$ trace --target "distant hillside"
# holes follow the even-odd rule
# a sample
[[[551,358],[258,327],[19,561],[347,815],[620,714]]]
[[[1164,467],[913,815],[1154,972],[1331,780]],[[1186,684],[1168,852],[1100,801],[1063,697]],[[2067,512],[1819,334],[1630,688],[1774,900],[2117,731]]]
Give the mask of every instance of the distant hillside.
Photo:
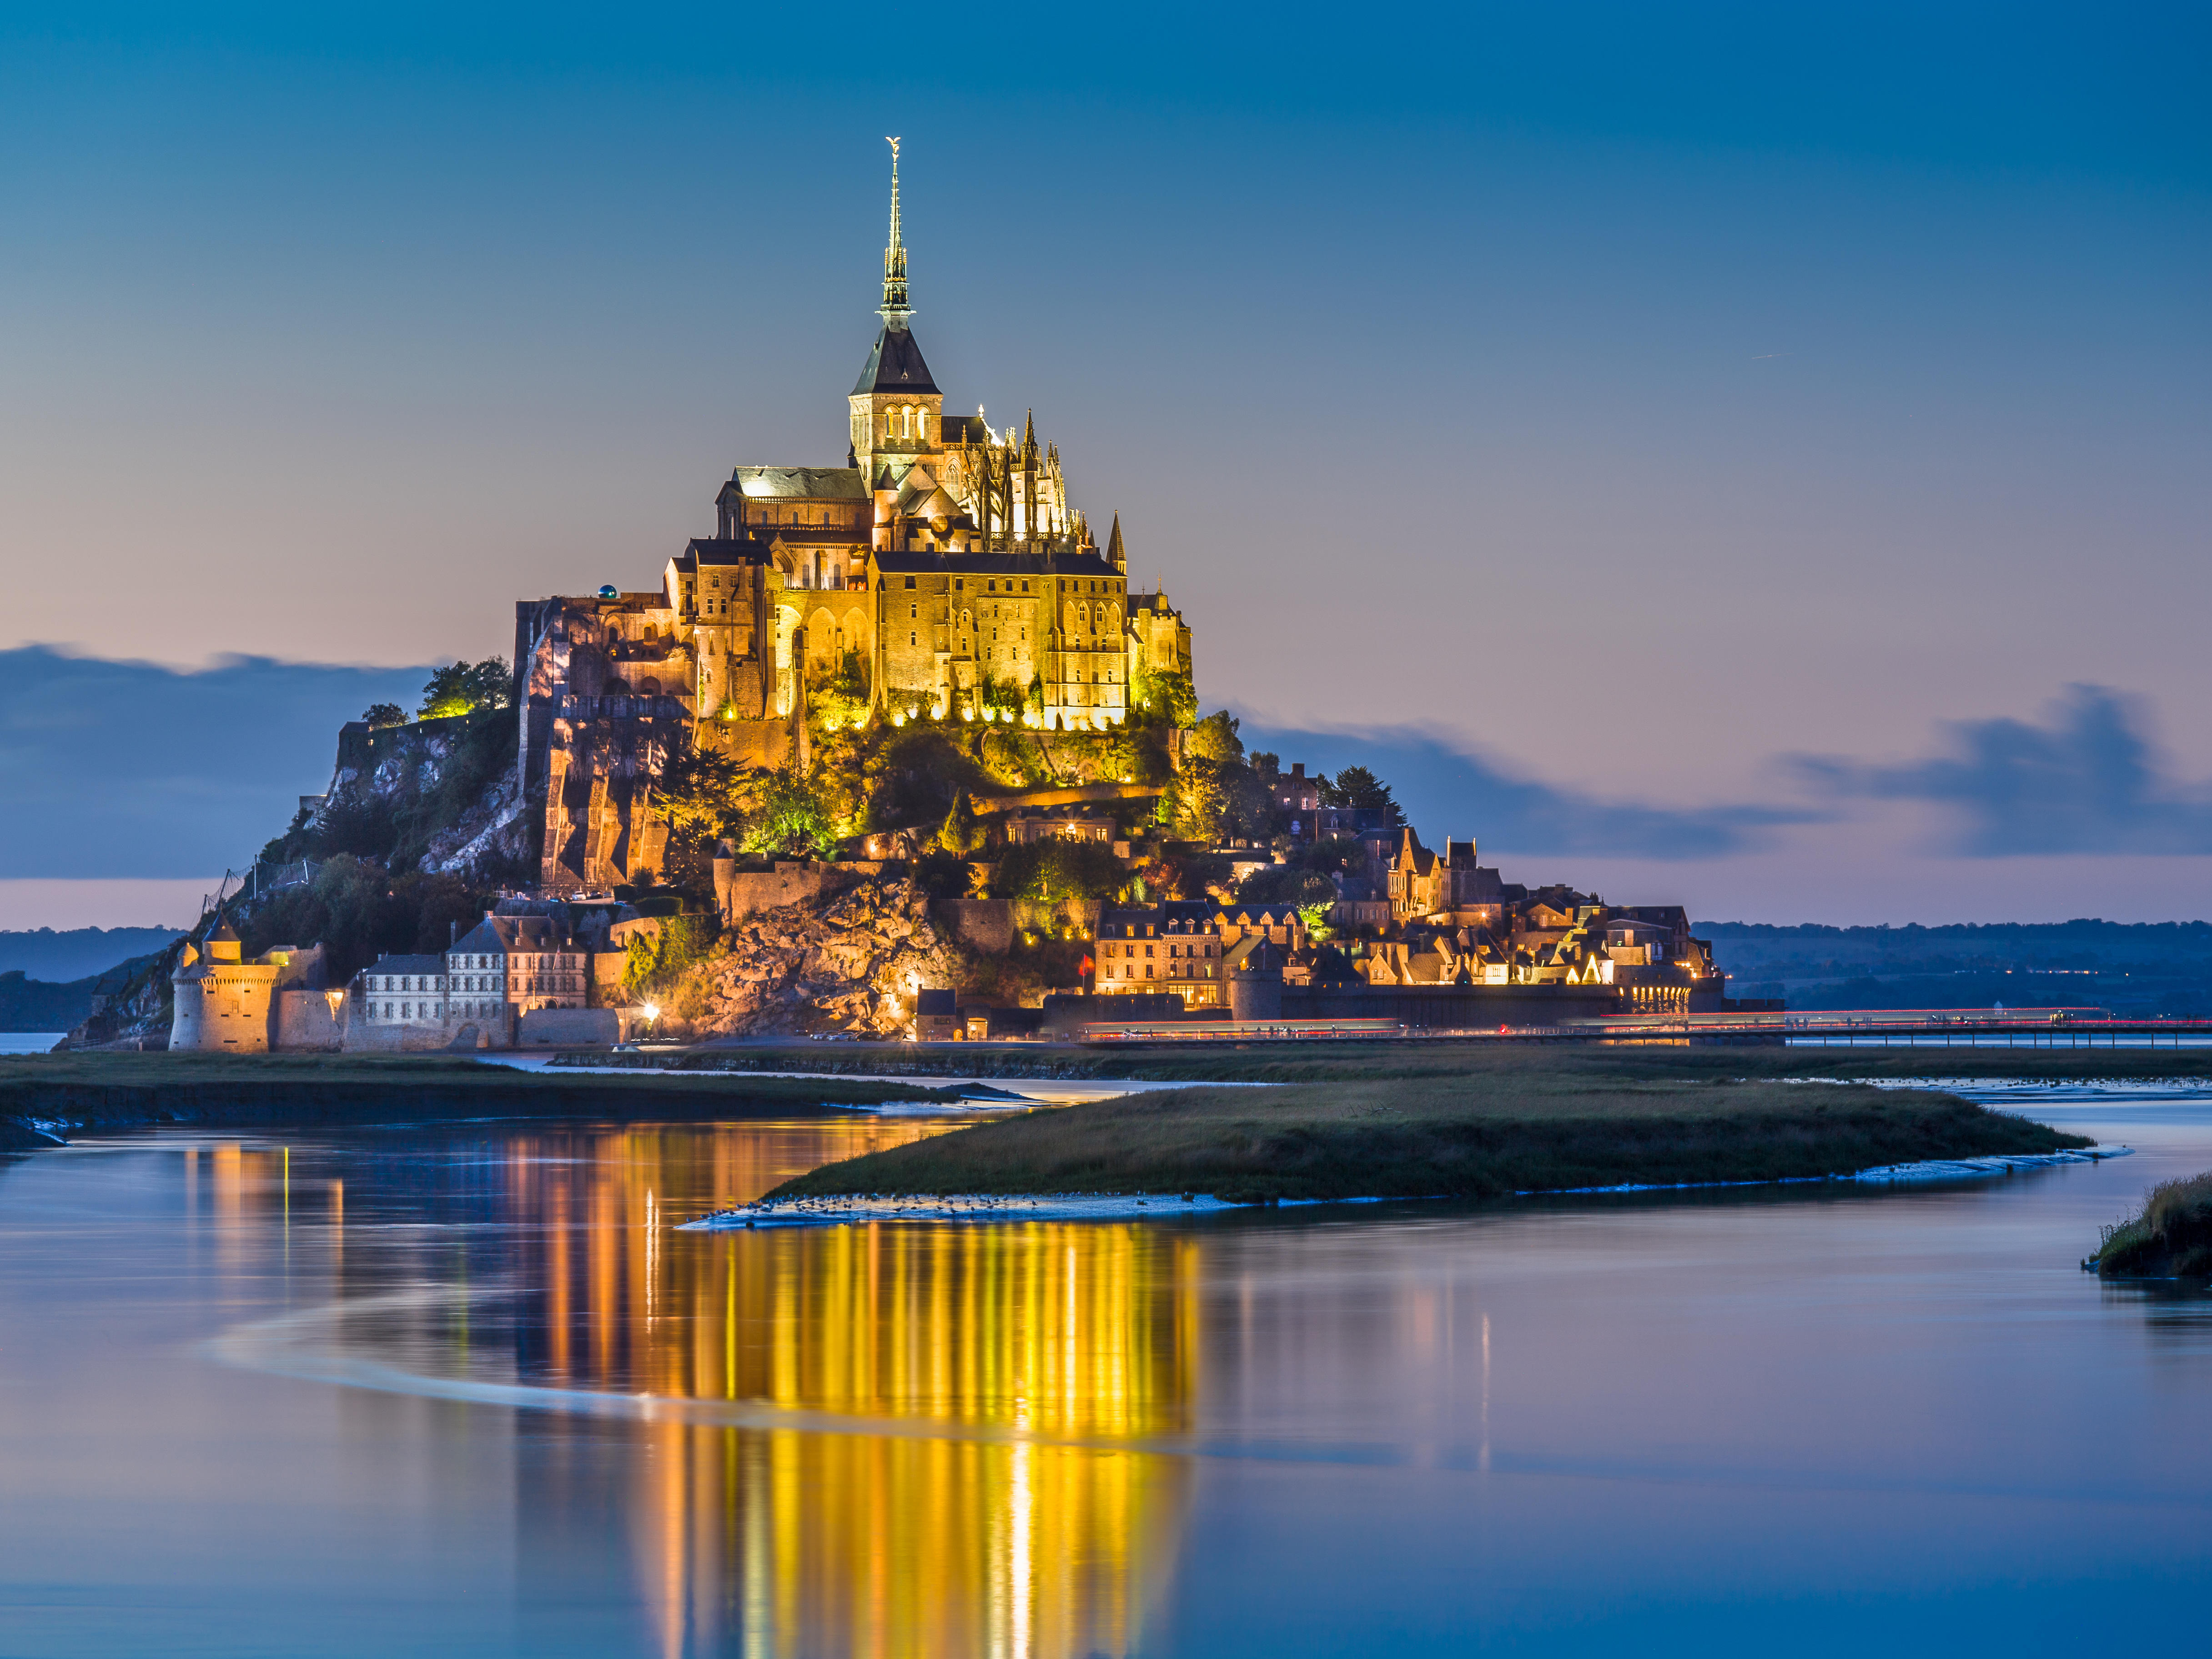
[[[0,1031],[17,1032],[69,1031],[90,1015],[95,996],[113,994],[127,984],[157,953],[150,952],[112,966],[101,973],[58,984],[27,978],[21,970],[0,972]]]
[[[2094,1006],[2126,1014],[2212,1017],[2212,922],[2120,924],[2086,918],[2063,923],[1847,927],[1721,923],[1700,924],[1735,996],[1785,998],[1790,1009],[1846,1010],[1929,1006],[1952,1007]]]
[[[180,930],[163,927],[87,927],[58,932],[49,928],[24,931],[0,931],[0,974],[17,971],[28,978],[57,985],[99,975],[125,961],[157,951],[179,936]]]

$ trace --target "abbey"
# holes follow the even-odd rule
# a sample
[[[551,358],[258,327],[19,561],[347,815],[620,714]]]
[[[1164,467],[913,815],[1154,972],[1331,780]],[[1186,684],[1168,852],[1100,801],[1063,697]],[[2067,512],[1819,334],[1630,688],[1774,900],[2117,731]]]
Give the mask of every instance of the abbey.
[[[843,466],[738,465],[718,495],[716,530],[665,561],[659,589],[525,602],[518,606],[516,657],[526,711],[521,738],[524,787],[545,787],[544,884],[550,892],[607,887],[659,867],[662,834],[647,810],[651,776],[685,744],[718,750],[753,765],[804,761],[810,709],[823,720],[1002,720],[1048,730],[1103,729],[1123,721],[1141,676],[1191,674],[1191,633],[1163,592],[1132,595],[1118,514],[1103,550],[1070,495],[1057,447],[1038,442],[1032,418],[998,432],[976,416],[950,415],[912,328],[895,141],[879,332],[847,402],[848,447]]]

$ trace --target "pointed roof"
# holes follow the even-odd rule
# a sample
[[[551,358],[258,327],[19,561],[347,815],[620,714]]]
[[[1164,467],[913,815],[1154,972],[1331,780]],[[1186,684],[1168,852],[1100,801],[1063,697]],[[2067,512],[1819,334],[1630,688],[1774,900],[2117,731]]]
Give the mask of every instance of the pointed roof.
[[[940,393],[908,328],[885,324],[854,388],[854,395],[867,395],[878,392],[907,392],[926,394]]]
[[[1117,512],[1114,514],[1108,547],[1105,555],[1108,562],[1117,566],[1126,566],[1127,561]]]

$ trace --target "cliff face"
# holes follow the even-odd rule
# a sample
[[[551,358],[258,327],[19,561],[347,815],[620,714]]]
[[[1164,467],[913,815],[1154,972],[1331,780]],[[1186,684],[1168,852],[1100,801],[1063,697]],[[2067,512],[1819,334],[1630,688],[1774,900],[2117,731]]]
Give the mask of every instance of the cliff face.
[[[964,952],[929,916],[927,898],[910,880],[862,884],[817,908],[796,905],[747,916],[724,935],[720,953],[688,971],[667,1000],[680,1023],[694,1036],[840,1030],[893,1034],[902,1030],[911,1014],[915,987],[936,988],[960,983],[967,966]]]

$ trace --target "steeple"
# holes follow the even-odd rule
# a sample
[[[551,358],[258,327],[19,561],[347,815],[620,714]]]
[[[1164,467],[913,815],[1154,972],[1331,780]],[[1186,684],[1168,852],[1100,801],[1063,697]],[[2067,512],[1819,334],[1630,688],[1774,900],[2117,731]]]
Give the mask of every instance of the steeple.
[[[898,162],[901,138],[890,136],[887,140],[892,152],[890,238],[884,254],[884,301],[879,312],[889,329],[905,332],[911,313],[908,304],[905,252],[902,242],[898,173]]]
[[[1105,555],[1106,561],[1118,569],[1126,570],[1127,558],[1116,511],[1113,517],[1108,547]]]
[[[884,252],[884,300],[879,312],[884,322],[875,345],[853,391],[855,398],[882,393],[937,395],[938,392],[908,323],[913,313],[908,302],[897,167],[901,140],[896,137],[886,139],[892,148],[892,182],[889,242]],[[860,427],[861,411],[855,406],[854,440],[855,450],[865,452],[874,444]],[[933,436],[935,410],[932,410],[932,433]]]

